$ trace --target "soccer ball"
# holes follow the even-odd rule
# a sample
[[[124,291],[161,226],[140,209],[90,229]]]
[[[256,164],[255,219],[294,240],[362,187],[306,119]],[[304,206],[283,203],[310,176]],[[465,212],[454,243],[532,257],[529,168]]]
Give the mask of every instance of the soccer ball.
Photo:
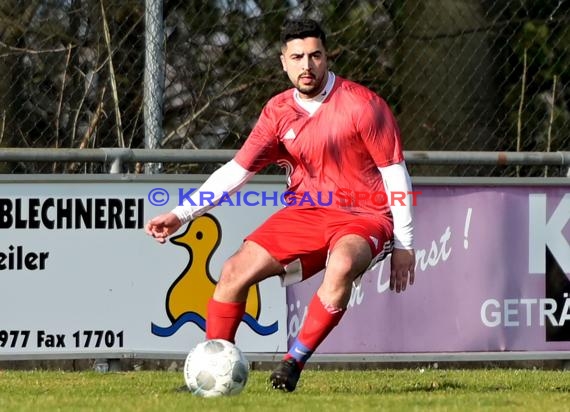
[[[214,339],[201,342],[190,351],[186,358],[184,368],[184,376],[185,382],[191,392],[195,395],[203,397],[214,397],[236,395],[242,392],[247,382],[249,374],[249,363],[239,348],[230,342],[222,339]]]

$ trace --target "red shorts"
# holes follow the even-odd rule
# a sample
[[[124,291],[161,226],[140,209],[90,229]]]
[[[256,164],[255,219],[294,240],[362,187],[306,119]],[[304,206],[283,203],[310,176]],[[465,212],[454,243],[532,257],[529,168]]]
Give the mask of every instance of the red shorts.
[[[368,242],[373,256],[371,266],[383,259],[392,251],[393,243],[393,224],[390,218],[382,215],[374,216],[353,214],[343,210],[326,207],[298,207],[290,206],[282,209],[274,214],[245,239],[255,242],[264,248],[277,260],[283,265],[286,273],[283,277],[283,284],[288,285],[304,280],[323,270],[326,266],[329,252],[341,237],[351,234],[359,235]]]

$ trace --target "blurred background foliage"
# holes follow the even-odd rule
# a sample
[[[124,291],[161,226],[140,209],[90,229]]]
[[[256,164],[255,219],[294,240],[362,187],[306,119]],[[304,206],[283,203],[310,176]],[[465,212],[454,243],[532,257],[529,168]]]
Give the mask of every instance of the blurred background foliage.
[[[279,30],[284,19],[305,16],[319,20],[328,33],[328,52],[332,71],[339,75],[366,85],[386,99],[398,118],[406,150],[529,151],[568,151],[570,146],[570,2],[562,0],[341,0],[285,1],[243,0],[167,0],[163,2],[164,44],[166,55],[162,147],[192,149],[241,148],[262,107],[271,96],[291,86],[279,63]],[[5,0],[0,3],[0,147],[61,148],[114,147],[144,148],[144,116],[145,4],[143,0]],[[529,176],[544,175],[544,167],[481,167],[453,166],[412,166],[413,175],[442,175]],[[1,173],[62,173],[105,172],[98,164],[12,163],[0,165]],[[173,173],[208,173],[220,165],[167,164],[162,171]],[[567,171],[551,167],[548,175],[563,175]]]

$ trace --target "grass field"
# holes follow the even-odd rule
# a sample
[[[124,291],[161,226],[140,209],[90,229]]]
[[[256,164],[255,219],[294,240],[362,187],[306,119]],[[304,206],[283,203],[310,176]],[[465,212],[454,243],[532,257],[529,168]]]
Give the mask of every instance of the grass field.
[[[462,370],[388,370],[374,371],[328,371],[306,370],[295,393],[286,393],[270,390],[267,385],[268,371],[252,371],[248,385],[242,394],[229,398],[203,399],[175,391],[183,383],[181,372],[152,371],[120,372],[112,373],[40,371],[0,371],[0,411],[191,411],[379,411],[560,411],[570,411],[570,372],[522,369]]]

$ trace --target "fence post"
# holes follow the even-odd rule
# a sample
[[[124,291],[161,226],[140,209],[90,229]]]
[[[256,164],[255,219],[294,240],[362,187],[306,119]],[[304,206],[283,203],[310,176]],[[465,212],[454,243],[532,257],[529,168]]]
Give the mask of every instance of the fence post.
[[[114,174],[121,173],[122,169],[122,160],[120,156],[116,156],[112,161],[110,170],[109,174]]]
[[[163,16],[163,0],[145,0],[145,58],[144,81],[144,110],[145,144],[145,149],[155,149],[159,147],[163,136],[163,96],[165,77],[164,27]],[[150,163],[145,166],[145,172],[151,174],[160,172],[161,164]]]

